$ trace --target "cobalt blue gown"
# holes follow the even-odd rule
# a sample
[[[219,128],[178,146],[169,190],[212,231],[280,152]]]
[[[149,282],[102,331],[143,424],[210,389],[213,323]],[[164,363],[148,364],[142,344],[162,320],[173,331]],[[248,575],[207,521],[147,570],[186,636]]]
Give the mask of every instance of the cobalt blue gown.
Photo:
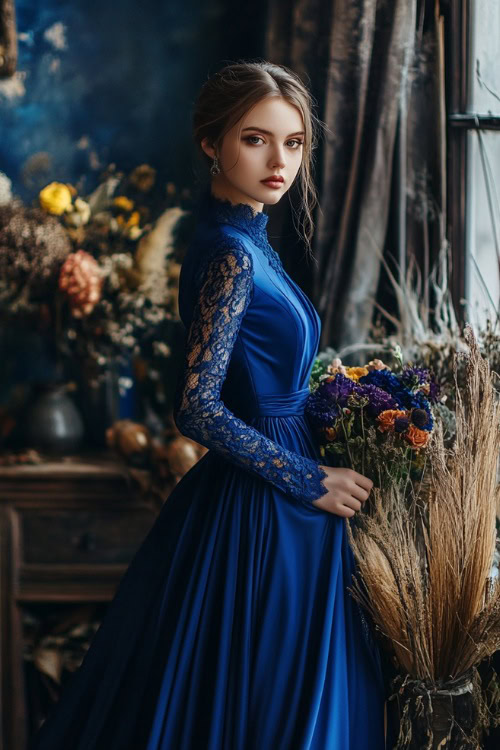
[[[310,374],[319,343],[320,319],[310,300],[289,276],[267,238],[267,214],[253,212],[250,206],[218,200],[207,189],[198,202],[197,227],[180,272],[179,310],[187,331],[185,358],[175,397],[174,416],[180,431],[209,449],[176,485],[122,579],[80,668],[68,681],[60,700],[32,742],[32,750],[384,750],[384,691],[380,656],[370,625],[348,591],[355,566],[343,519],[311,504],[326,492],[320,454],[305,409]]]

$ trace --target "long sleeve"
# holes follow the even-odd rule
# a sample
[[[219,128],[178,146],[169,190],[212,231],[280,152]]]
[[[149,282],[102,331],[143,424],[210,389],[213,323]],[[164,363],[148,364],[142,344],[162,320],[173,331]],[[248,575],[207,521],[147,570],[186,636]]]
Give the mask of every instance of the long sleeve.
[[[230,247],[217,249],[207,262],[201,278],[201,284],[188,333],[184,366],[177,384],[174,406],[174,420],[180,432],[221,455],[234,464],[256,474],[297,499],[309,503],[329,491],[321,482],[327,475],[318,462],[286,449],[234,415],[219,397],[236,339],[244,316],[253,294],[253,262],[251,254],[233,238]]]

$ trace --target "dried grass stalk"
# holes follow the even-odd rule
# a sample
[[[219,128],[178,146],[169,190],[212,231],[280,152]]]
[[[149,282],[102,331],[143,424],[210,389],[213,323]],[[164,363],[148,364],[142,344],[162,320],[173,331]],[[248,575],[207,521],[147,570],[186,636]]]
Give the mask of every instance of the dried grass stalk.
[[[395,485],[383,495],[376,489],[370,514],[359,514],[355,530],[347,523],[350,541],[357,561],[359,578],[354,580],[352,594],[368,611],[387,646],[396,658],[402,675],[419,684],[419,688],[399,685],[400,692],[407,687],[406,722],[398,747],[412,747],[408,710],[410,703],[428,722],[427,742],[432,733],[429,696],[440,691],[450,695],[451,683],[470,677],[462,693],[469,693],[471,705],[468,732],[462,732],[462,742],[442,747],[472,747],[489,720],[477,677],[477,665],[500,648],[500,586],[489,577],[494,557],[496,537],[495,519],[500,490],[497,480],[497,467],[500,450],[500,403],[495,396],[489,364],[481,355],[471,327],[466,325],[463,335],[469,346],[469,352],[455,354],[454,375],[457,388],[457,438],[451,451],[445,448],[442,430],[438,421],[429,450],[428,473],[409,503],[401,487]],[[465,384],[460,390],[456,381],[459,358],[465,358]]]

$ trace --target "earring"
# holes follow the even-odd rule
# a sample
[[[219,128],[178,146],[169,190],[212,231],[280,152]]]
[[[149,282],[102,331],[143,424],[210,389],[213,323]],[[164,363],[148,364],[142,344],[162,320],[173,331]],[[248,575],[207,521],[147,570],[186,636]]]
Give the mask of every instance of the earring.
[[[213,163],[210,170],[211,175],[215,176],[219,174],[220,173],[220,169],[217,156],[215,156],[214,159]]]

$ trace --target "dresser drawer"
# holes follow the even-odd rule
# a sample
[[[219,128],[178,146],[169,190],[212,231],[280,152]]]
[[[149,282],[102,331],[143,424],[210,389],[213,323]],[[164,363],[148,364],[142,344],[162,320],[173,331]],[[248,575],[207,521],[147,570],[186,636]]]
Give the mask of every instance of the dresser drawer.
[[[57,509],[46,510],[26,509],[17,509],[17,518],[19,546],[18,551],[21,565],[78,565],[91,563],[97,565],[124,565],[128,564],[155,521],[157,516],[154,511],[146,507],[129,508],[121,510],[119,507],[111,510]]]

